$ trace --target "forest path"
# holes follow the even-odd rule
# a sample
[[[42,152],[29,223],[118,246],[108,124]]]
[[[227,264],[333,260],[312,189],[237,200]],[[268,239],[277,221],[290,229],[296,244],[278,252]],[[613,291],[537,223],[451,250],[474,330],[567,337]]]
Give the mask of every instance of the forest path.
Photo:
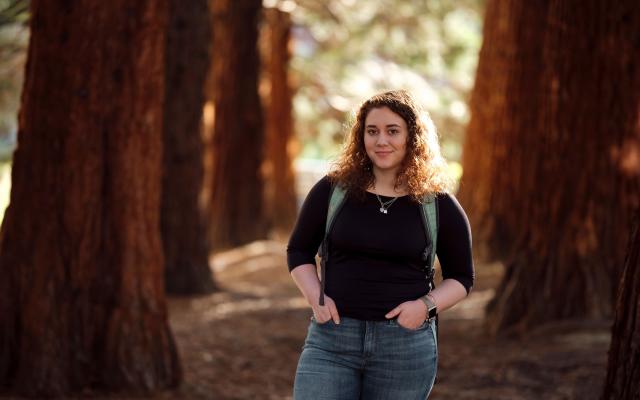
[[[198,298],[172,298],[169,303],[171,324],[179,347],[185,373],[185,381],[179,391],[160,394],[159,399],[290,399],[294,373],[309,322],[310,310],[295,286],[286,268],[285,245],[277,242],[257,242],[250,245],[219,254],[213,260],[215,276],[222,291]],[[610,321],[572,321],[541,326],[532,330],[525,338],[491,339],[484,334],[482,323],[484,307],[491,297],[502,273],[500,264],[476,265],[476,284],[469,298],[441,316],[438,381],[429,399],[444,400],[594,399],[598,400],[605,375],[607,354],[610,338]]]

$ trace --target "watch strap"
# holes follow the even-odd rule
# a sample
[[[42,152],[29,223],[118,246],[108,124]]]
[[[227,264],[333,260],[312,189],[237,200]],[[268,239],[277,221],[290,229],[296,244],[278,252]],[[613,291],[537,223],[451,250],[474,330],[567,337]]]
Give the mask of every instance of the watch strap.
[[[420,300],[426,305],[427,309],[427,318],[429,319],[434,318],[437,314],[437,307],[435,303],[428,294],[424,296],[420,297]]]

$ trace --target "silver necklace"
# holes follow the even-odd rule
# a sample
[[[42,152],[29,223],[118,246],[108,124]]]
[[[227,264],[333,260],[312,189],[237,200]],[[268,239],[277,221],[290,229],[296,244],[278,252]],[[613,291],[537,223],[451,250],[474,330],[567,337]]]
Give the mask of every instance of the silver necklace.
[[[384,214],[387,214],[390,207],[398,198],[399,197],[394,197],[390,200],[383,202],[378,194],[376,192],[376,196],[379,202],[381,207],[380,207],[379,211]]]

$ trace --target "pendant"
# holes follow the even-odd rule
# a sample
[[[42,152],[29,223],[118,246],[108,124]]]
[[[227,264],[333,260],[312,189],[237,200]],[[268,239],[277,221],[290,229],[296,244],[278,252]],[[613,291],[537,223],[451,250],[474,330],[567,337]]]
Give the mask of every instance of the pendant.
[[[379,209],[381,213],[387,214],[387,210],[383,207],[382,207]]]

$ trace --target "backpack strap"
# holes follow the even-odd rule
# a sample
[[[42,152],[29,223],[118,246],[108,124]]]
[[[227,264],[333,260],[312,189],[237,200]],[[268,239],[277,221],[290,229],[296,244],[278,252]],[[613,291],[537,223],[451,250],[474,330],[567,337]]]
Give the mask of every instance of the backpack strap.
[[[426,276],[429,286],[429,292],[435,288],[434,275],[435,277],[435,271],[434,267],[437,247],[438,225],[438,215],[437,202],[434,195],[428,194],[423,199],[421,206],[421,214],[426,237],[427,237],[427,244],[423,252],[422,256],[424,263]]]
[[[429,292],[435,288],[435,283],[434,279],[435,275],[435,270],[434,266],[436,254],[439,222],[438,203],[434,195],[425,195],[420,208],[423,221],[423,225],[427,239],[427,245],[423,253],[423,258],[425,265],[426,276],[429,288]],[[436,341],[438,340],[439,328],[439,319],[437,313],[435,318],[436,334]]]
[[[325,284],[326,262],[328,261],[329,253],[328,245],[329,243],[328,237],[332,229],[337,215],[345,202],[346,196],[346,190],[338,185],[337,184],[332,186],[330,196],[325,229],[325,234],[319,250],[321,269],[321,278],[320,276],[321,287],[319,301],[319,305],[324,305],[324,292]]]
[[[339,186],[333,186],[330,196],[325,232],[328,233],[332,227],[336,217],[337,213],[343,204],[346,197],[346,193],[345,189]]]

